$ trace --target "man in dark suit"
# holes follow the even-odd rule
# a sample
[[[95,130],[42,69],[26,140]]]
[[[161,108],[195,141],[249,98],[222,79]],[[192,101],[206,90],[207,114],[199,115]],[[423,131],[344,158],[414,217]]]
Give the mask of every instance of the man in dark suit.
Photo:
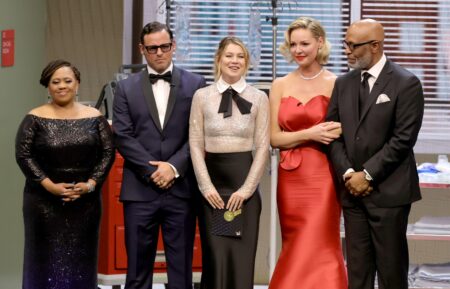
[[[386,58],[383,52],[384,30],[381,24],[373,20],[368,19],[355,22],[348,29],[343,43],[349,67],[354,69],[337,79],[331,98],[326,121],[336,121],[342,123],[342,136],[330,145],[330,156],[341,185],[340,190],[345,223],[349,289],[365,289],[374,288],[375,273],[378,272],[378,285],[380,289],[408,289],[407,279],[409,262],[406,232],[411,203],[421,198],[413,149],[421,126],[424,106],[423,90],[420,82],[416,76]]]
[[[195,91],[205,85],[204,77],[189,72],[173,65],[172,58],[176,45],[171,30],[165,25],[158,22],[151,22],[142,29],[139,47],[147,62],[147,69],[119,82],[116,88],[113,110],[113,129],[118,150],[125,159],[120,199],[124,205],[125,239],[128,261],[128,268],[125,288],[130,289],[140,288],[152,289],[153,268],[159,231],[161,227],[168,270],[168,289],[192,289],[192,259],[195,228],[194,193],[198,190],[190,159],[188,144],[188,127],[192,97]]]

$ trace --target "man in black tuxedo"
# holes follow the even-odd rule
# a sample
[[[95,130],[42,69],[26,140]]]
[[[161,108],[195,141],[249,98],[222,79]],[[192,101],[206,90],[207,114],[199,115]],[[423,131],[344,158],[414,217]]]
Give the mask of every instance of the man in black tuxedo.
[[[343,43],[349,67],[354,69],[337,79],[331,98],[326,121],[342,122],[342,136],[330,145],[330,157],[341,185],[339,189],[341,195],[345,224],[349,289],[374,289],[375,273],[378,273],[378,285],[380,289],[408,289],[408,268],[409,262],[406,232],[411,203],[421,198],[413,149],[422,123],[424,104],[423,92],[421,84],[417,77],[402,67],[387,59],[383,52],[384,30],[381,24],[376,21],[368,19],[354,22],[348,29]]]
[[[161,227],[168,270],[168,289],[192,289],[192,261],[195,226],[194,195],[198,189],[190,159],[188,140],[188,129],[191,103],[194,92],[205,85],[205,80],[202,76],[194,74],[173,65],[172,58],[176,45],[171,30],[165,25],[158,22],[146,24],[141,33],[140,51],[147,61],[147,69],[119,82],[116,88],[113,110],[113,129],[118,150],[124,159],[123,179],[120,198],[124,205],[125,239],[128,261],[128,268],[125,289],[152,289],[153,268],[159,231]]]

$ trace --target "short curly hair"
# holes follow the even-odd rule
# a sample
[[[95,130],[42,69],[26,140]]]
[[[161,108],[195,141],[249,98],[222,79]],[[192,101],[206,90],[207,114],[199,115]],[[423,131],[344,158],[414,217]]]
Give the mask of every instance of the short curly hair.
[[[41,74],[40,83],[40,84],[46,88],[47,88],[50,82],[50,80],[55,71],[62,67],[67,67],[71,68],[75,76],[79,83],[81,82],[81,79],[79,70],[69,62],[65,60],[59,59],[49,62],[47,65],[43,70]]]
[[[312,33],[313,37],[317,39],[322,38],[324,42],[323,46],[319,50],[317,54],[316,59],[319,64],[323,65],[327,63],[330,55],[331,45],[326,38],[326,33],[323,27],[319,21],[309,17],[299,17],[290,24],[284,34],[284,42],[279,46],[279,50],[284,57],[290,62],[293,60],[290,51],[290,37],[293,31],[297,29],[304,29],[308,30]]]

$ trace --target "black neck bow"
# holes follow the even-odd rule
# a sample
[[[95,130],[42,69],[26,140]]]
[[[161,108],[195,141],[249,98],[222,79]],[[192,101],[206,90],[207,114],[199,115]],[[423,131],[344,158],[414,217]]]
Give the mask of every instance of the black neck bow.
[[[169,71],[164,74],[149,74],[149,77],[151,84],[155,84],[159,79],[161,79],[170,83],[171,79],[172,76],[170,71]]]
[[[227,90],[222,93],[222,97],[218,113],[224,113],[222,117],[226,118],[232,115],[232,99],[233,99],[237,106],[241,114],[249,114],[252,106],[252,103],[246,100],[240,96],[239,95],[231,86]]]

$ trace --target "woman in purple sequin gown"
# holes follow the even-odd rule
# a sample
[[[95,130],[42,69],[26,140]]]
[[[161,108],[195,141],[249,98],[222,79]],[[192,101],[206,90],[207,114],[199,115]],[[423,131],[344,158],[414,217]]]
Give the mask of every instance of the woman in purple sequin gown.
[[[25,230],[25,245],[23,275],[23,289],[97,289],[97,255],[99,227],[101,214],[101,199],[100,188],[114,160],[114,152],[110,127],[107,121],[97,110],[75,102],[76,95],[80,80],[80,75],[77,69],[66,61],[58,60],[49,63],[42,73],[41,84],[47,88],[51,99],[49,103],[34,109],[27,114],[20,125],[16,138],[16,159],[26,178],[23,202],[23,211]]]

